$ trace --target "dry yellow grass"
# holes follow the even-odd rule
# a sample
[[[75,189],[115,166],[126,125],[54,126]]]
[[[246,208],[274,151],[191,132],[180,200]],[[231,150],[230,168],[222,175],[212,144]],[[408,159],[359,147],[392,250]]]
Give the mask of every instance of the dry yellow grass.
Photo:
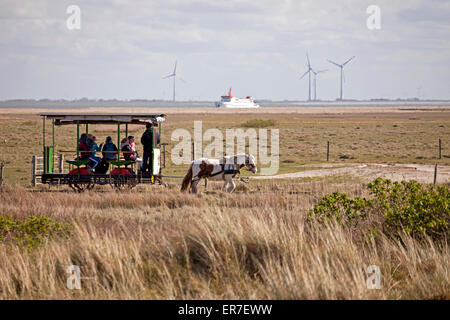
[[[43,247],[29,251],[8,243],[0,243],[0,299],[246,299],[450,299],[449,264],[449,252],[447,243],[420,242],[406,236],[402,241],[382,237],[366,244],[358,242],[352,234],[336,225],[326,227],[305,222],[305,213],[321,196],[334,190],[346,191],[354,195],[365,195],[365,190],[361,184],[335,180],[262,182],[240,186],[235,194],[227,195],[219,193],[220,185],[211,183],[201,197],[153,187],[141,187],[133,192],[117,193],[107,188],[99,188],[93,192],[78,194],[54,188],[30,191],[20,186],[6,186],[0,194],[0,213],[22,219],[32,215],[47,215],[55,220],[70,223],[74,226],[72,238],[51,240]],[[66,268],[70,265],[80,265],[83,277],[81,290],[66,289]],[[379,291],[366,288],[366,267],[377,264],[382,270],[382,287]]]
[[[83,194],[72,193],[67,187],[41,187],[29,190],[31,155],[42,152],[40,119],[23,110],[3,110],[0,119],[0,161],[6,161],[5,185],[0,192],[0,215],[24,219],[34,215],[44,215],[73,226],[73,236],[67,239],[55,238],[39,248],[29,251],[10,242],[0,243],[0,299],[263,299],[450,299],[449,251],[447,242],[418,241],[408,237],[396,240],[382,236],[375,241],[362,243],[350,232],[336,225],[326,227],[305,222],[306,213],[323,195],[337,190],[354,195],[365,195],[366,190],[361,183],[364,179],[348,176],[268,181],[253,179],[249,185],[239,184],[234,194],[228,195],[221,193],[219,184],[210,183],[200,196],[181,194],[175,181],[168,189],[140,185],[131,192],[116,193],[108,187],[99,187]],[[239,126],[253,119],[274,120],[280,128],[280,152],[281,172],[296,172],[321,162],[325,159],[326,141],[332,141],[331,163],[338,166],[351,162],[450,164],[447,138],[450,133],[450,110],[446,109],[420,112],[373,108],[362,111],[350,109],[326,109],[328,114],[312,112],[309,108],[285,110],[274,108],[260,114],[240,113],[238,122],[227,110],[212,114],[201,109],[193,116],[182,110],[172,110],[165,127],[163,140],[169,141],[171,131],[176,128],[192,129],[193,120],[203,120],[204,128],[227,128]],[[75,127],[57,128],[57,149],[74,149]],[[377,264],[381,269],[382,287],[379,291],[366,288],[366,267]],[[71,265],[81,266],[82,290],[68,290],[66,268]],[[115,131],[104,126],[93,126],[89,128],[102,139]],[[186,166],[169,165],[165,174],[185,174]],[[437,160],[437,140],[443,138],[443,159]],[[143,129],[130,126],[130,133],[139,136]],[[345,160],[339,158],[339,153],[352,157]]]

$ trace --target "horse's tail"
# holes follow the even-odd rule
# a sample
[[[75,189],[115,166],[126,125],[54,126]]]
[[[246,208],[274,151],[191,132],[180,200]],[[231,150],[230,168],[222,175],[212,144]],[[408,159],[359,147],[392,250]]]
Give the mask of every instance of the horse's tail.
[[[192,168],[192,164],[191,162],[189,169],[184,178],[182,182],[181,190],[182,192],[187,191],[190,186],[192,182],[193,171]]]

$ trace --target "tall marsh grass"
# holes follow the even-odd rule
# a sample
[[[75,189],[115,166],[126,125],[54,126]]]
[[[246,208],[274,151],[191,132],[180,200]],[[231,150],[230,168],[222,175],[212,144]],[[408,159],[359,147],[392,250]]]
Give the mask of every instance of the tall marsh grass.
[[[405,235],[400,238],[387,237],[383,235],[366,242],[356,241],[351,232],[336,223],[323,224],[307,221],[307,212],[324,195],[335,190],[345,191],[352,195],[364,195],[365,191],[361,185],[339,183],[279,181],[276,185],[264,182],[253,183],[235,194],[225,195],[219,192],[220,185],[211,184],[201,197],[154,188],[142,188],[132,192],[119,193],[100,188],[94,192],[77,194],[58,189],[31,192],[23,188],[8,186],[0,192],[0,214],[18,219],[42,215],[73,226],[70,238],[55,238],[32,250],[28,250],[7,242],[0,243],[0,299],[372,299],[450,299],[449,254],[447,239],[437,242],[425,237],[420,241]],[[82,270],[81,290],[69,290],[66,286],[67,277],[66,268],[71,265],[78,265]],[[379,290],[368,289],[366,285],[367,276],[366,270],[369,265],[377,265],[381,268],[382,286]]]

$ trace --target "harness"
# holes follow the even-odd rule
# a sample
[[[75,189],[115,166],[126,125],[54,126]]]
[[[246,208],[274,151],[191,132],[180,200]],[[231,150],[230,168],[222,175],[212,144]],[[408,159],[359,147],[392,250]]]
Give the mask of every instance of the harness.
[[[203,174],[200,178],[198,175],[191,181],[193,182],[198,181],[202,178],[206,178],[205,179],[216,176],[223,173],[224,174],[240,174],[240,171],[235,164],[230,164],[222,163],[221,166],[221,170],[215,173],[204,175]]]

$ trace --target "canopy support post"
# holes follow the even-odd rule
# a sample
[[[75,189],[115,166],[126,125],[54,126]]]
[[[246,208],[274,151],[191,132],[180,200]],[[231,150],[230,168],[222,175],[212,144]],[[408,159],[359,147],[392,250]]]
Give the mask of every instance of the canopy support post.
[[[52,144],[53,148],[52,157],[52,164],[53,168],[52,172],[54,172],[55,154],[55,119],[52,119]]]
[[[47,162],[45,148],[46,150],[46,127],[46,116],[44,116],[43,119],[43,160],[44,164],[43,173],[46,174]]]
[[[79,135],[80,131],[79,121],[77,119],[77,135],[76,146],[77,156],[77,160],[79,160],[79,137],[80,139]],[[77,169],[78,180],[80,177],[80,168],[78,164]]]
[[[43,120],[43,132],[42,130],[43,136],[43,156],[45,159],[45,132],[46,134],[45,130],[46,120],[45,122],[46,118],[44,115]]]
[[[120,149],[121,151],[120,142],[120,121],[118,121],[117,126],[117,147],[118,151],[117,156],[117,161],[120,161]],[[118,165],[118,177],[120,180],[120,165]]]
[[[79,121],[77,121],[77,135],[76,146],[77,156],[77,160],[79,157],[79,137],[80,139],[79,132]]]

